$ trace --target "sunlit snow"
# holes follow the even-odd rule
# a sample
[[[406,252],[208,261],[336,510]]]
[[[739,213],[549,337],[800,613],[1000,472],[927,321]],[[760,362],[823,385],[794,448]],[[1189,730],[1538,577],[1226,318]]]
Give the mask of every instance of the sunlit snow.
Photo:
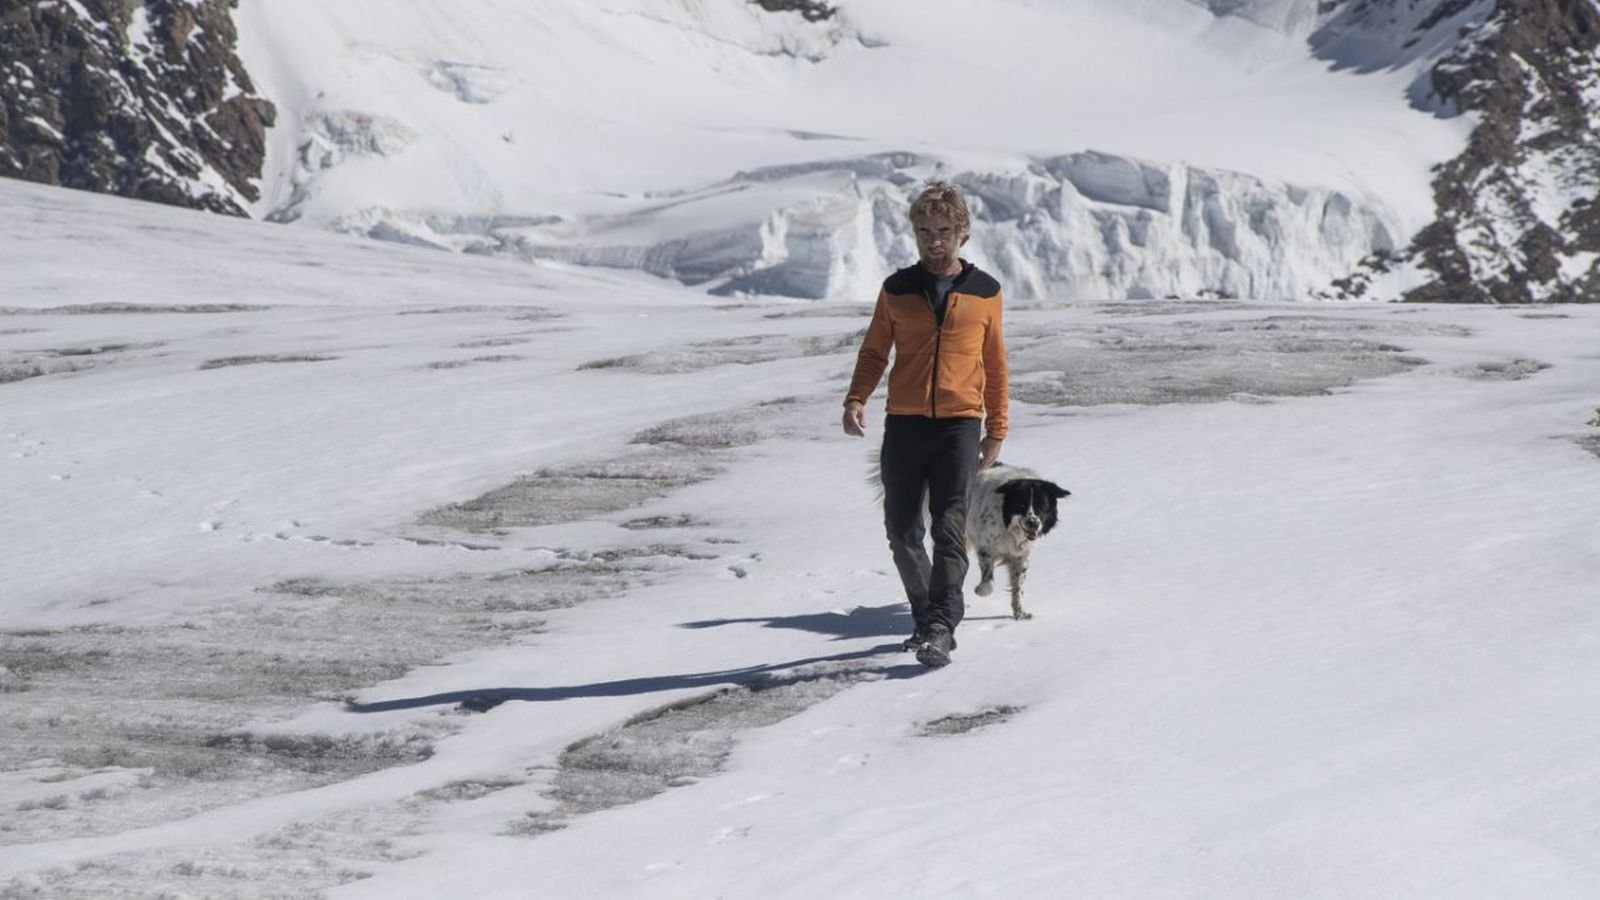
[[[909,626],[866,479],[881,409],[865,442],[839,433],[839,403],[864,321],[863,303],[732,302],[650,279],[430,251],[8,182],[0,183],[0,544],[0,896],[391,897],[1587,897],[1600,874],[1595,848],[1600,628],[1591,581],[1600,564],[1597,310],[1060,299],[1008,305],[1016,396],[1004,455],[1070,487],[1061,525],[1034,553],[1026,622],[1012,621],[1000,596],[972,600],[953,666],[929,673],[895,648]]]
[[[606,0],[538,6],[498,0],[388,2],[384,0],[244,0],[239,11],[240,54],[262,93],[278,106],[256,216],[450,250],[632,269],[727,295],[857,300],[909,251],[903,212],[916,185],[931,177],[951,178],[973,193],[987,257],[1018,297],[1231,297],[1300,301],[1350,273],[1368,255],[1399,249],[1435,217],[1431,167],[1460,154],[1474,119],[1435,116],[1413,95],[1422,63],[1357,31],[1312,41],[1313,5],[1302,0],[1249,2],[1002,0],[844,0],[833,17],[816,21],[738,0]]]

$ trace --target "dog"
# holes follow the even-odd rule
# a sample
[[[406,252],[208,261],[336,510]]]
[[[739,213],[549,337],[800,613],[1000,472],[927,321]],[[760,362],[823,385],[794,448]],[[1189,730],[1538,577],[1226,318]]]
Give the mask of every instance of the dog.
[[[1029,469],[997,463],[977,473],[968,500],[966,535],[968,549],[977,553],[980,579],[973,592],[979,596],[988,596],[993,592],[995,563],[1005,565],[1009,575],[1013,619],[1028,619],[1033,616],[1022,607],[1022,589],[1033,545],[1057,525],[1057,500],[1070,496],[1070,492]]]
[[[1056,526],[1058,519],[1058,500],[1070,496],[1070,491],[1024,467],[997,463],[978,471],[969,490],[965,526],[966,547],[969,553],[976,551],[981,579],[974,589],[976,596],[992,595],[995,563],[1005,565],[1009,576],[1013,618],[1019,620],[1033,618],[1022,606],[1022,585],[1028,570],[1029,558],[1033,545]],[[870,460],[869,483],[875,487],[877,500],[881,505],[883,497],[879,460],[875,454]],[[925,508],[923,518],[925,524],[928,516]]]

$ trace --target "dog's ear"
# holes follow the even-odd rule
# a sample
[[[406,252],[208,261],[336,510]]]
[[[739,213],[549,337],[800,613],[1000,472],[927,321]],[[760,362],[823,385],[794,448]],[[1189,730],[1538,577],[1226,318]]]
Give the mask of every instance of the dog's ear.
[[[1058,499],[1069,496],[1071,492],[1057,485],[1052,482],[1046,482],[1046,486],[1052,496]]]
[[[1004,497],[1008,503],[1013,503],[1025,505],[1031,502],[1034,496],[1036,482],[1030,479],[1009,481],[999,486],[995,491]]]

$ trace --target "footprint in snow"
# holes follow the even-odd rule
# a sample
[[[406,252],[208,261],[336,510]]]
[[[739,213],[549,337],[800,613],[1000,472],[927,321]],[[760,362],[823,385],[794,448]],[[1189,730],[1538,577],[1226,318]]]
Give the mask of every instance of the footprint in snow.
[[[752,826],[735,827],[731,826],[726,826],[719,829],[712,837],[709,842],[713,846],[727,843],[747,838],[752,830]]]

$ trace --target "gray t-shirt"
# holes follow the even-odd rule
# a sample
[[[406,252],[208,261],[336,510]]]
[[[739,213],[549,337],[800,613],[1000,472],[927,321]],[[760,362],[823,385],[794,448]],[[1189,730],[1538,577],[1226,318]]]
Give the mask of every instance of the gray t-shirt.
[[[933,275],[932,301],[937,323],[942,327],[947,307],[948,296],[958,275]]]

